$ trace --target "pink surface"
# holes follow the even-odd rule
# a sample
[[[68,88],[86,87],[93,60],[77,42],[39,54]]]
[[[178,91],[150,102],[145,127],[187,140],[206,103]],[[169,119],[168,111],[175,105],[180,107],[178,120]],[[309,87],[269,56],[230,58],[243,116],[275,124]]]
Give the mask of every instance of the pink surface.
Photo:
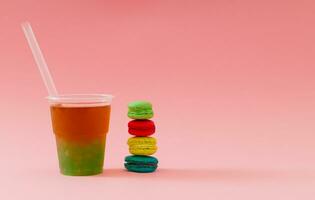
[[[120,199],[146,197],[153,199],[190,199],[194,198],[211,199],[313,199],[315,194],[315,84],[314,35],[315,1],[288,0],[246,1],[227,0],[221,1],[111,1],[89,0],[78,1],[0,0],[0,90],[1,94],[0,105],[0,154],[1,158],[0,199]],[[50,67],[59,91],[63,93],[111,93],[117,97],[113,100],[111,127],[108,139],[104,174],[94,177],[65,177],[58,173],[55,143],[51,129],[48,105],[45,99],[46,92],[19,24],[28,19],[32,24]],[[148,99],[154,104],[159,151],[156,155],[160,161],[160,170],[152,174],[135,174],[126,172],[122,169],[124,156],[128,155],[126,104],[134,99]]]

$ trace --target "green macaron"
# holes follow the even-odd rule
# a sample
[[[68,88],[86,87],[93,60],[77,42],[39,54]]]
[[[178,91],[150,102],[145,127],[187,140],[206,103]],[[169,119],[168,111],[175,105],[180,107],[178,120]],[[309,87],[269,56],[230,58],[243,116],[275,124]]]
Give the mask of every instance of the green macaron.
[[[125,168],[129,171],[141,173],[148,173],[153,172],[157,169],[158,159],[152,156],[143,156],[135,155],[131,155],[126,157],[125,158]]]
[[[128,117],[132,119],[138,119],[142,120],[144,119],[148,119],[152,118],[154,114],[152,109],[152,105],[150,102],[146,101],[135,101],[128,104]]]

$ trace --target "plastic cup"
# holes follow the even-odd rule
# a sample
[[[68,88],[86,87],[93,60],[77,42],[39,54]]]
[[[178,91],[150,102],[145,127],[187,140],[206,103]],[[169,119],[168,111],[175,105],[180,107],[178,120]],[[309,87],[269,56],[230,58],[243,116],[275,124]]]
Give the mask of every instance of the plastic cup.
[[[112,95],[92,94],[84,94],[82,95],[60,95],[57,97],[48,97],[50,107],[53,131],[55,135],[57,148],[60,172],[65,175],[78,176],[84,176],[102,173],[103,169],[106,138],[108,131],[109,125]]]

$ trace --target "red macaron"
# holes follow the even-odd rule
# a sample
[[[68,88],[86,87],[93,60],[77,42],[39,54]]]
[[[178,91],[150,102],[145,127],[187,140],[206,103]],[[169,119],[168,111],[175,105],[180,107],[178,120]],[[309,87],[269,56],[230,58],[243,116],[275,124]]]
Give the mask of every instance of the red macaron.
[[[128,132],[132,135],[142,137],[150,136],[150,135],[154,134],[155,130],[155,125],[153,121],[149,120],[133,120],[128,123]]]

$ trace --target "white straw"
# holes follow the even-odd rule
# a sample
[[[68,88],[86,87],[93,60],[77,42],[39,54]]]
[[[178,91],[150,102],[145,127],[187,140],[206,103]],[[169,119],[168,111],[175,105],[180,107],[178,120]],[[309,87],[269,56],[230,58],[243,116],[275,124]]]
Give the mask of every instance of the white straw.
[[[43,55],[41,51],[37,41],[30,24],[29,22],[25,22],[21,24],[23,31],[28,42],[30,48],[43,80],[48,91],[49,96],[53,97],[57,97],[58,95],[54,82],[50,73],[47,65]]]

